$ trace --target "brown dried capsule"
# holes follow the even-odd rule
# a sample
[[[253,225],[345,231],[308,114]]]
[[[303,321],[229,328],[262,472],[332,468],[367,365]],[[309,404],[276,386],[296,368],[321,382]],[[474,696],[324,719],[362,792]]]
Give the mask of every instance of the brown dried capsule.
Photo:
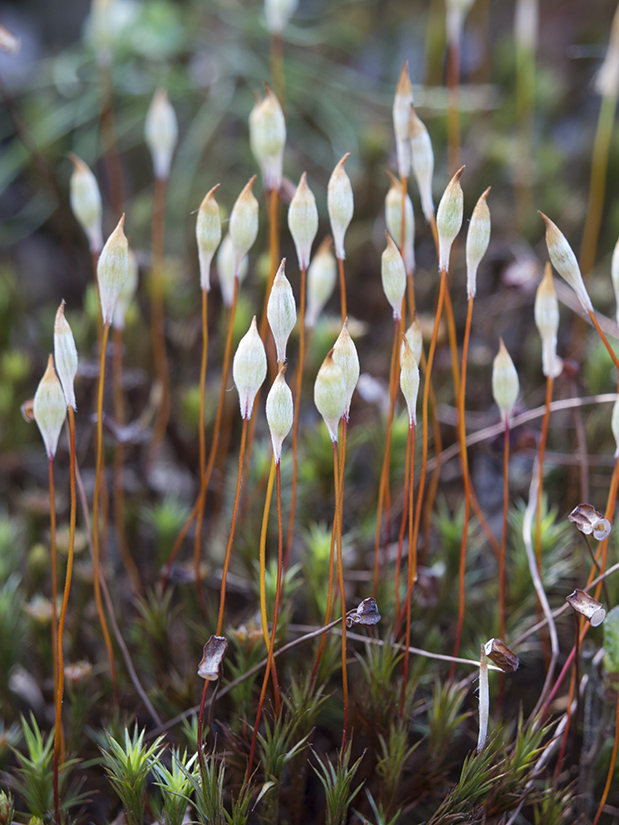
[[[213,635],[209,639],[203,649],[203,655],[198,668],[197,674],[202,678],[208,681],[216,681],[219,677],[219,671],[228,643],[226,637]]]
[[[585,616],[593,627],[599,626],[604,620],[606,616],[606,611],[601,603],[582,590],[576,589],[572,594],[566,597],[566,599],[575,612]]]
[[[576,524],[577,528],[585,535],[593,535],[596,540],[600,541],[606,538],[610,534],[611,528],[610,522],[590,504],[585,503],[581,503],[569,514],[568,518],[571,522]]]
[[[517,670],[519,665],[519,659],[505,644],[501,639],[494,638],[485,643],[484,649],[486,657],[491,661],[505,673],[513,672]]]
[[[349,628],[354,625],[369,626],[374,626],[381,620],[381,616],[378,610],[377,603],[373,596],[363,600],[355,609],[348,612],[346,618],[346,623]]]

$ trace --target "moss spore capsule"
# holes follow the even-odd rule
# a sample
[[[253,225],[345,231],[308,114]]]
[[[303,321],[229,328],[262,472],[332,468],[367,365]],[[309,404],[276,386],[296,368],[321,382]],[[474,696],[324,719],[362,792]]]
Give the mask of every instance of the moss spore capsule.
[[[202,290],[210,291],[210,270],[213,257],[220,243],[222,234],[220,211],[214,196],[220,184],[216,184],[205,196],[199,208],[196,223],[196,239],[198,248],[200,275],[200,282]]]
[[[313,328],[325,305],[333,293],[337,280],[337,262],[331,250],[332,239],[328,236],[321,244],[309,266],[307,274],[307,304],[305,322],[307,328]]]
[[[567,282],[575,292],[584,310],[588,313],[593,311],[593,307],[585,286],[575,254],[563,234],[552,220],[541,212],[538,212],[546,224],[546,242],[549,255],[552,264],[557,271]]]
[[[276,344],[277,358],[279,364],[283,364],[286,360],[286,350],[289,337],[296,323],[296,306],[292,288],[285,274],[285,268],[286,258],[282,260],[273,282],[267,305],[267,318]]]
[[[283,442],[292,428],[294,414],[292,393],[285,380],[286,365],[282,365],[266,399],[266,415],[271,437],[274,457],[276,464],[280,462]]]
[[[256,161],[260,167],[265,189],[278,191],[281,187],[283,171],[283,161],[286,136],[286,125],[284,115],[279,101],[269,86],[265,83],[266,96],[257,101],[249,116],[249,127],[250,147]]]
[[[97,275],[103,322],[105,324],[111,324],[113,319],[115,305],[119,294],[129,274],[129,249],[127,239],[124,233],[124,213],[118,224],[106,242],[97,263]]]
[[[351,182],[343,167],[351,153],[346,153],[335,167],[328,184],[327,200],[328,210],[335,247],[336,257],[341,260],[345,260],[344,241],[345,234],[354,214],[354,202]]]
[[[248,260],[245,256],[237,268],[236,257],[233,245],[230,235],[226,234],[218,249],[216,260],[217,273],[223,301],[227,309],[231,308],[233,302],[234,292],[235,277],[238,277],[239,287],[247,277],[248,269]]]
[[[410,173],[411,159],[410,132],[410,110],[413,103],[413,94],[408,72],[408,63],[406,60],[402,67],[394,98],[392,111],[399,173],[402,178],[408,178]]]
[[[255,397],[266,377],[267,371],[267,361],[265,349],[257,328],[256,318],[254,315],[249,330],[239,343],[238,347],[233,360],[233,378],[239,397],[241,415],[243,419],[251,418]]]
[[[75,154],[69,152],[69,157],[73,165],[73,171],[70,182],[70,202],[73,213],[83,229],[88,239],[91,253],[98,253],[103,246],[102,229],[102,201],[99,187],[95,176],[86,164]]]
[[[559,309],[550,264],[546,264],[544,276],[537,290],[536,295],[534,309],[535,322],[542,340],[542,365],[544,376],[554,378],[562,372],[562,361],[558,357],[556,352],[559,321]]]
[[[117,329],[124,330],[125,326],[127,312],[137,292],[139,279],[139,268],[136,256],[131,249],[129,249],[128,258],[129,262],[128,275],[120,291],[115,305],[113,319],[113,324]]]
[[[166,89],[157,89],[146,116],[144,131],[145,140],[152,157],[155,178],[166,181],[169,177],[173,154],[178,140],[178,124],[174,109],[169,101]]]
[[[381,277],[384,293],[392,308],[394,319],[398,320],[401,318],[402,304],[406,288],[406,271],[403,259],[398,248],[387,231],[386,234],[387,245],[381,256]]]
[[[411,106],[410,116],[411,158],[412,170],[418,185],[422,208],[426,221],[430,222],[434,215],[434,206],[432,188],[434,165],[434,155],[430,136],[424,124],[417,115],[415,111]]]
[[[74,388],[74,381],[78,366],[78,354],[71,328],[65,316],[65,302],[62,301],[56,313],[54,325],[54,358],[56,371],[62,387],[67,405],[76,410],[76,404]]]
[[[486,252],[490,241],[491,225],[490,213],[487,203],[487,197],[490,191],[490,186],[480,197],[474,209],[467,234],[466,245],[467,289],[467,298],[476,297],[476,283],[478,267]]]
[[[402,228],[402,197],[401,186],[394,176],[388,172],[391,184],[385,200],[385,217],[387,229],[395,243],[402,252],[407,273],[412,273],[415,268],[414,241],[415,226],[413,206],[408,192],[404,198],[405,208],[405,235],[403,245],[401,240]]]
[[[314,388],[314,402],[326,425],[330,436],[335,444],[338,440],[338,428],[339,422],[346,412],[347,394],[346,384],[343,372],[333,359],[333,350],[331,350],[323,361],[316,378]]]
[[[45,446],[48,459],[52,460],[56,453],[59,436],[66,417],[67,403],[60,381],[54,368],[53,356],[49,354],[46,370],[36,390],[33,402],[33,416],[41,433]]]
[[[410,346],[406,335],[403,335],[402,346],[400,360],[400,386],[406,402],[409,416],[409,426],[417,425],[416,410],[420,379],[418,363]]]
[[[439,242],[439,267],[441,271],[448,272],[451,247],[461,228],[463,219],[463,194],[460,182],[461,175],[465,167],[463,166],[456,173],[445,190],[438,207],[436,220]]]
[[[350,408],[353,394],[357,385],[360,373],[360,366],[359,359],[356,347],[348,329],[348,318],[346,318],[332,351],[332,358],[336,365],[340,367],[343,375],[346,389],[346,406],[344,416],[349,421]]]
[[[299,184],[291,202],[288,213],[288,224],[296,249],[300,269],[307,269],[310,262],[311,248],[317,234],[319,218],[315,198],[307,183],[307,174],[303,172]]]
[[[517,372],[509,353],[502,339],[500,339],[499,351],[493,362],[492,379],[492,391],[495,402],[499,408],[502,418],[507,421],[511,415],[519,393],[519,381]]]
[[[229,233],[235,253],[235,261],[237,273],[241,262],[248,253],[255,241],[258,233],[258,215],[259,207],[258,202],[253,194],[252,189],[256,179],[255,174],[248,182],[238,197],[231,212],[229,223]]]

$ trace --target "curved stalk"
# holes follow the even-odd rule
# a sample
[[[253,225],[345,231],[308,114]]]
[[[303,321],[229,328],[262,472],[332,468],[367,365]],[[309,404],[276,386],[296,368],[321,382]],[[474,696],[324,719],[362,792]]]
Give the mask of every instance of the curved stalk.
[[[507,416],[505,417],[504,440],[503,471],[503,510],[502,533],[499,561],[499,634],[501,639],[505,639],[505,561],[508,521],[509,495],[509,465],[510,443],[509,445],[510,433],[509,422]]]
[[[408,526],[409,530],[408,575],[406,605],[406,631],[403,667],[403,680],[400,707],[400,717],[403,718],[406,696],[409,664],[411,625],[411,604],[412,594],[417,575],[417,550],[413,536],[413,503],[414,481],[414,467],[416,427],[414,423],[409,429],[410,439],[410,478],[408,490]]]

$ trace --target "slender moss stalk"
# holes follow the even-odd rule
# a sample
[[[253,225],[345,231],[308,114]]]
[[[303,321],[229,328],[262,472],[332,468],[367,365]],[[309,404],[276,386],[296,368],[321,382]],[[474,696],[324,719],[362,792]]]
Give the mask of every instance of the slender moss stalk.
[[[601,103],[596,132],[592,153],[592,161],[588,203],[579,259],[580,267],[585,277],[590,274],[594,263],[604,205],[609,152],[617,105],[617,94],[603,95]]]
[[[279,717],[281,706],[280,693],[274,663],[274,651],[277,629],[281,590],[281,583],[283,568],[283,527],[281,503],[281,476],[280,469],[281,463],[278,459],[275,464],[276,470],[276,488],[278,531],[278,548],[277,581],[272,625],[268,648],[267,663],[263,680],[254,727],[247,769],[247,781],[251,775],[257,738],[269,677],[269,672],[273,671],[274,683],[275,714]]]
[[[153,355],[157,380],[161,389],[161,399],[154,425],[147,457],[147,465],[152,466],[158,457],[168,424],[170,413],[170,385],[164,327],[164,286],[163,263],[165,219],[165,203],[167,187],[167,178],[156,177],[155,182],[151,247],[152,251],[151,290],[151,331]]]
[[[295,376],[294,407],[294,413],[292,443],[292,452],[293,464],[290,508],[284,565],[284,571],[288,569],[294,530],[295,519],[298,475],[298,435],[300,408],[300,402],[302,387],[305,357],[305,324],[307,267],[301,266],[301,284],[299,318],[299,340],[298,361]]]
[[[219,608],[216,635],[221,635],[223,625],[226,591],[227,576],[230,562],[232,546],[234,539],[242,482],[245,451],[247,438],[248,420],[250,419],[244,417],[242,427],[241,443],[240,447],[236,488],[232,517],[228,540],[225,553],[220,594],[220,604]]]
[[[499,634],[501,639],[505,638],[505,562],[509,505],[509,469],[510,443],[510,430],[508,416],[505,417],[503,464],[503,513],[499,565]]]
[[[465,589],[466,555],[471,504],[471,489],[466,440],[465,401],[469,343],[474,301],[474,297],[472,294],[468,299],[466,323],[463,346],[460,390],[458,394],[458,437],[459,441],[464,490],[465,504],[464,520],[460,551],[459,572],[459,605],[457,625],[453,656],[457,657],[459,653],[463,626],[465,607]],[[453,678],[455,671],[455,662],[450,669],[450,678]]]
[[[552,400],[554,379],[552,375],[547,375],[546,382],[545,411],[542,424],[538,454],[539,458],[539,478],[537,496],[536,519],[535,527],[536,547],[536,561],[539,574],[542,575],[542,542],[541,519],[543,484],[543,470],[550,415],[550,407]]]
[[[406,603],[406,630],[403,666],[403,680],[400,707],[400,716],[403,717],[408,679],[411,627],[411,603],[413,590],[417,575],[417,548],[414,539],[413,516],[414,470],[415,446],[416,425],[412,422],[409,426],[409,435],[408,439],[410,450],[409,464],[410,468],[410,475],[408,489],[408,538],[409,542],[408,557],[408,573]]]
[[[63,643],[64,627],[72,578],[75,539],[76,517],[76,458],[75,421],[73,407],[69,405],[68,410],[70,450],[70,507],[69,540],[64,590],[56,638],[56,650],[55,657],[57,664],[57,680],[55,692],[55,717],[53,766],[54,776],[54,801],[56,821],[58,825],[60,821],[59,786],[59,769],[61,753],[62,727],[61,717],[64,688],[64,670]]]
[[[51,629],[54,681],[54,691],[57,702],[59,694],[59,680],[57,637],[57,561],[55,492],[53,465],[53,456],[49,456],[48,461],[48,474],[50,517],[50,535],[52,574],[52,631]],[[54,759],[53,768],[53,789],[56,823],[60,824],[59,779],[58,761],[56,757],[56,739],[58,755],[60,754],[61,733],[60,720],[56,718]]]
[[[117,440],[114,449],[114,473],[113,482],[114,504],[114,527],[120,556],[131,586],[134,595],[143,595],[143,589],[139,571],[130,551],[127,540],[125,528],[124,462],[124,446],[121,440]],[[113,330],[113,388],[114,412],[116,421],[119,426],[124,425],[124,410],[122,380],[123,366],[122,362],[123,332],[121,327],[116,326]]]
[[[619,693],[618,691],[616,709],[615,730],[614,743],[606,781],[603,793],[593,821],[593,825],[597,825],[600,818],[609,793],[613,778],[619,744]]]
[[[378,587],[380,566],[380,552],[384,508],[385,510],[385,535],[388,535],[388,508],[384,507],[385,501],[389,494],[389,474],[391,459],[392,428],[394,412],[398,373],[398,349],[401,336],[401,319],[399,316],[395,321],[390,367],[389,396],[389,407],[386,424],[385,447],[379,485],[379,490],[375,536],[374,559],[374,575],[373,594],[376,599]]]
[[[335,516],[336,530],[337,560],[337,567],[342,615],[342,638],[341,647],[342,669],[342,680],[344,707],[344,714],[342,738],[342,749],[347,745],[349,707],[346,650],[346,608],[343,569],[342,546],[342,492],[340,481],[337,441],[333,441],[334,481],[336,493],[336,512]]]
[[[103,467],[103,434],[102,430],[103,398],[105,367],[105,357],[109,335],[109,321],[105,321],[103,328],[100,361],[100,370],[98,388],[97,409],[96,448],[97,455],[93,509],[93,578],[95,601],[107,652],[109,662],[115,703],[119,704],[119,699],[114,654],[101,597],[99,577],[100,566],[99,555],[100,540],[99,531],[99,506],[101,482]]]

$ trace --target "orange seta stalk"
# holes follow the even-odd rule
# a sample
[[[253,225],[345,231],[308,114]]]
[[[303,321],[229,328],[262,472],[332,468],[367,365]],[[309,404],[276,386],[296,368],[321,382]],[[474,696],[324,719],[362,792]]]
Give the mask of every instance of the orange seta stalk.
[[[164,328],[164,293],[163,260],[165,217],[165,201],[167,186],[167,178],[155,177],[152,234],[151,305],[151,327],[152,345],[156,376],[161,389],[161,399],[154,425],[146,461],[147,466],[154,464],[160,451],[170,417],[170,390],[169,375]]]
[[[398,347],[401,337],[401,318],[397,318],[395,322],[390,368],[389,395],[390,402],[386,425],[386,433],[385,448],[379,484],[379,489],[375,535],[373,595],[376,599],[378,587],[380,564],[381,533],[383,517],[383,510],[387,510],[385,519],[388,523],[388,507],[385,507],[385,501],[389,494],[389,474],[391,459],[392,428],[394,412],[398,373]],[[388,524],[385,532],[388,534]]]
[[[619,691],[617,697],[614,743],[609,767],[605,787],[595,817],[593,821],[593,825],[597,825],[601,815],[609,793],[612,782],[619,744]]]
[[[222,632],[225,603],[227,576],[230,562],[232,546],[234,537],[238,512],[243,473],[243,467],[247,437],[248,422],[248,418],[244,417],[242,427],[241,443],[240,447],[236,489],[231,523],[222,572],[222,580],[220,594],[220,603],[216,635],[220,636]]]
[[[72,577],[74,554],[76,519],[76,453],[75,420],[73,407],[68,406],[69,435],[70,449],[70,507],[69,538],[64,590],[57,630],[56,639],[57,682],[55,694],[55,717],[53,771],[54,777],[54,799],[56,822],[60,824],[59,775],[59,769],[61,753],[62,731],[61,717],[64,688],[64,673],[63,640],[65,622]]]
[[[543,470],[550,415],[550,405],[552,400],[554,379],[550,374],[546,381],[545,411],[542,423],[538,455],[539,467],[539,478],[536,511],[535,536],[536,543],[535,547],[536,553],[536,560],[538,571],[541,578],[542,572],[541,510],[542,506],[543,482]]]
[[[417,550],[413,535],[413,503],[414,481],[414,465],[416,426],[414,422],[409,428],[410,456],[410,478],[408,490],[408,523],[409,531],[408,574],[406,604],[406,626],[405,645],[403,665],[403,680],[400,707],[400,717],[403,718],[405,704],[409,665],[411,626],[411,603],[413,590],[417,575]]]
[[[103,327],[101,346],[99,382],[98,387],[97,410],[96,447],[97,454],[93,511],[93,578],[95,601],[107,652],[109,662],[115,702],[118,706],[119,699],[114,656],[112,645],[101,598],[99,575],[100,570],[99,553],[99,502],[103,464],[103,444],[102,421],[105,365],[105,357],[109,335],[109,322],[106,322]]]
[[[50,527],[51,535],[50,539],[52,574],[52,631],[51,629],[55,697],[57,703],[59,695],[59,680],[57,638],[57,561],[56,528],[55,495],[53,464],[53,457],[48,457],[48,466],[49,497],[50,511]],[[60,719],[57,717],[54,738],[53,787],[54,806],[56,823],[60,823],[59,774],[59,759],[62,736],[61,732]]]
[[[276,488],[278,531],[278,557],[277,580],[272,628],[269,642],[267,660],[253,733],[247,770],[247,782],[251,776],[257,738],[269,677],[269,672],[272,671],[274,679],[274,695],[276,716],[280,715],[281,707],[280,692],[275,669],[274,652],[281,592],[283,565],[283,527],[281,503],[281,479],[280,468],[281,462],[275,462],[276,473]]]
[[[333,440],[334,477],[336,495],[335,520],[336,525],[337,567],[342,615],[342,640],[341,644],[342,662],[342,678],[344,709],[344,716],[342,738],[342,750],[346,747],[348,732],[348,720],[349,710],[348,687],[346,653],[346,609],[343,570],[342,545],[342,511],[343,485],[340,480],[337,441]]]
[[[472,294],[468,300],[467,314],[463,346],[460,390],[458,394],[458,436],[459,440],[465,499],[465,509],[463,529],[460,552],[459,575],[459,606],[457,628],[453,656],[458,658],[460,647],[465,608],[465,580],[467,543],[471,504],[471,489],[466,438],[465,404],[468,355],[474,298]],[[455,662],[452,662],[449,678],[453,678],[455,671]]]
[[[395,607],[396,615],[400,615],[400,577],[401,559],[404,536],[408,519],[408,503],[410,480],[411,454],[411,449],[412,427],[409,426],[407,437],[407,441],[405,463],[404,489],[402,515],[398,540],[398,547],[395,574]]]
[[[427,472],[428,444],[428,411],[432,369],[437,342],[440,319],[442,312],[446,286],[446,270],[442,269],[440,273],[440,284],[438,301],[430,347],[427,359],[422,406],[422,423],[423,429],[422,452],[422,459],[419,482],[412,540],[412,546],[416,552],[418,538],[422,504]],[[437,467],[441,465],[437,461]]]
[[[298,473],[298,435],[300,404],[305,356],[305,322],[306,300],[306,266],[301,268],[301,280],[299,326],[299,342],[298,363],[295,376],[294,409],[292,439],[292,454],[293,462],[290,510],[284,564],[284,571],[288,569],[294,530]]]
[[[140,574],[129,549],[125,529],[124,467],[124,447],[122,442],[117,440],[114,449],[114,468],[113,483],[114,505],[114,525],[119,552],[134,595],[143,595],[143,589]],[[122,381],[122,345],[123,333],[121,328],[115,327],[113,331],[113,393],[115,418],[118,425],[124,425],[124,411]]]
[[[505,639],[505,561],[508,521],[509,495],[509,473],[510,435],[509,420],[505,415],[503,469],[503,480],[504,492],[503,509],[502,536],[500,548],[499,565],[499,634],[501,639]]]

